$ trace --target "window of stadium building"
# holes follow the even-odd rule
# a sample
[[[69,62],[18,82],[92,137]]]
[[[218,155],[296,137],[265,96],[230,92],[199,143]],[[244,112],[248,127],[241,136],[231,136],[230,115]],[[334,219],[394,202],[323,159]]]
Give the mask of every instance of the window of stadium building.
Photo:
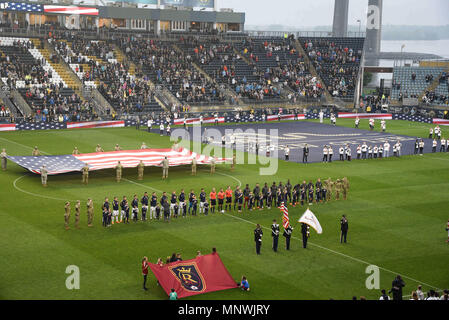
[[[171,30],[178,31],[185,31],[187,26],[187,22],[185,21],[172,21],[171,24]]]
[[[230,23],[229,22],[227,31],[236,31],[236,32],[240,31],[240,24],[236,23]]]
[[[131,19],[131,29],[146,29],[146,20],[140,19]]]

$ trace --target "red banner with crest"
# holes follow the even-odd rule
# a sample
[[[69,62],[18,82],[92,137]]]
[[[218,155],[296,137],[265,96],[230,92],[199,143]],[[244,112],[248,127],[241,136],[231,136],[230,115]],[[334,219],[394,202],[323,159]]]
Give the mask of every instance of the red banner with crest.
[[[162,266],[150,263],[149,266],[164,290],[168,295],[172,288],[177,292],[178,298],[182,298],[194,295],[210,292],[235,288],[238,287],[236,282],[232,277],[228,271],[217,253],[213,253],[208,255],[200,256],[190,260],[173,262]]]

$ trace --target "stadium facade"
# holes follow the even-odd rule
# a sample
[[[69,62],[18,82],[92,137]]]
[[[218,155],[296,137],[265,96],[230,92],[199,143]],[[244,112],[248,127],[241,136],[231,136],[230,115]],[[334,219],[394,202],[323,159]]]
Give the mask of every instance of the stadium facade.
[[[42,2],[22,2],[0,1],[0,24],[11,22],[17,25],[23,25],[34,27],[53,24],[58,26],[76,30],[100,30],[104,28],[120,30],[134,30],[152,32],[157,35],[163,32],[182,31],[187,32],[191,31],[206,32],[244,32],[245,13],[235,12],[231,9],[224,9],[218,10],[214,0],[168,0],[142,0],[143,6],[136,3],[121,3],[111,3],[106,6],[77,5],[61,4],[49,4]]]

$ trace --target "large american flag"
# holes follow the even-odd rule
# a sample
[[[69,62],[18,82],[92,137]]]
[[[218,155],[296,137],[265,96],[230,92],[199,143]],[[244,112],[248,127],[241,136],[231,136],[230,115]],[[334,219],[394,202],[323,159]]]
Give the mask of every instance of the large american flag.
[[[180,148],[176,150],[172,149],[146,149],[103,152],[72,155],[46,156],[8,156],[8,159],[36,174],[40,174],[41,166],[45,165],[49,175],[53,175],[75,171],[81,171],[86,164],[89,166],[89,170],[97,170],[114,168],[119,160],[124,168],[136,167],[142,159],[145,166],[160,166],[161,161],[166,157],[169,161],[169,166],[188,165],[192,163],[192,159],[196,158],[198,164],[210,164],[212,158],[207,156],[196,153],[184,148]],[[223,158],[215,158],[215,163],[231,162],[233,159]]]
[[[283,214],[283,227],[286,228],[289,226],[289,217],[288,210],[287,206],[284,205],[284,201],[283,203],[282,201],[280,209]]]

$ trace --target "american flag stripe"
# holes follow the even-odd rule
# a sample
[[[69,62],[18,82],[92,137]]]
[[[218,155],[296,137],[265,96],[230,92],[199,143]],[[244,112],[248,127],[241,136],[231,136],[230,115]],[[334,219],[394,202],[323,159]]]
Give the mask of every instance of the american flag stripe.
[[[445,119],[433,118],[432,121],[434,124],[445,125],[449,125],[449,119]]]
[[[364,113],[353,113],[339,112],[338,115],[339,118],[355,118],[359,117],[361,119],[368,119],[370,118],[377,119],[392,120],[392,114],[384,114]]]
[[[16,124],[0,124],[0,131],[15,131],[16,129]]]
[[[187,124],[200,124],[200,118],[187,118],[186,121]],[[215,121],[215,117],[205,117],[207,118],[203,118],[203,123],[214,123]],[[184,123],[184,118],[177,118],[179,119],[174,119],[173,122],[175,125],[179,125]],[[218,117],[218,121],[219,123],[223,123],[225,122],[225,118],[223,117]]]
[[[289,217],[288,210],[287,206],[284,205],[284,202],[282,202],[281,205],[281,212],[283,212],[283,227],[286,228],[289,226]]]
[[[120,127],[124,127],[125,125],[125,121],[121,120],[122,121],[100,121],[80,122],[68,122],[67,125],[67,129],[77,129],[84,128],[82,129],[91,128],[103,128]]]
[[[281,120],[293,120],[295,117],[295,115],[293,114],[281,114],[280,117]],[[280,118],[279,117],[278,115],[268,115],[266,119],[268,120],[266,121],[276,121]],[[303,114],[298,114],[298,120],[303,120],[305,119],[305,115]]]
[[[68,6],[46,5],[44,5],[44,12],[51,13],[69,14],[88,15],[93,15],[97,16],[99,14],[99,10],[96,8],[86,7]]]

